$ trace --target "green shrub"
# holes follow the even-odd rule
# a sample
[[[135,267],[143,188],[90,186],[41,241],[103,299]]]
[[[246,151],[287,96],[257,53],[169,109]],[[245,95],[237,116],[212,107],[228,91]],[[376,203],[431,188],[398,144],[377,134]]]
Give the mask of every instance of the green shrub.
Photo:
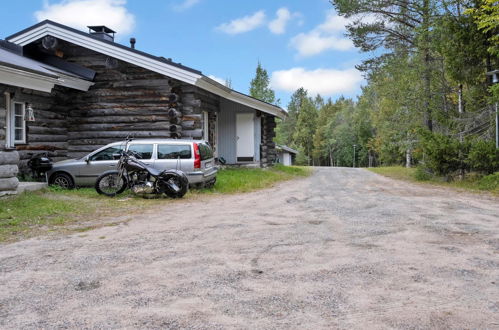
[[[431,180],[432,176],[431,173],[429,173],[427,169],[422,166],[418,166],[415,171],[414,174],[414,178],[418,181],[427,181]]]
[[[441,134],[425,131],[421,133],[423,150],[425,155],[425,159],[424,166],[437,175],[446,176],[462,168],[464,164],[463,159],[466,152],[466,145],[459,142],[459,140]]]
[[[497,173],[488,175],[479,180],[478,185],[479,189],[484,190],[495,190],[499,189],[499,172]]]
[[[488,174],[491,174],[499,170],[499,149],[496,149],[494,142],[477,139],[472,141],[470,145],[470,150],[466,160],[470,168],[473,170]]]

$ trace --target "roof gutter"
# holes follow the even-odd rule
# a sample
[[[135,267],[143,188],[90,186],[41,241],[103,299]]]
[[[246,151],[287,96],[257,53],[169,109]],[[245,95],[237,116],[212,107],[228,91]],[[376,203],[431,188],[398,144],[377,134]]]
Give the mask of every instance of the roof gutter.
[[[19,87],[31,89],[44,92],[50,93],[55,84],[58,84],[58,78],[36,73],[7,66],[0,64],[0,83]]]

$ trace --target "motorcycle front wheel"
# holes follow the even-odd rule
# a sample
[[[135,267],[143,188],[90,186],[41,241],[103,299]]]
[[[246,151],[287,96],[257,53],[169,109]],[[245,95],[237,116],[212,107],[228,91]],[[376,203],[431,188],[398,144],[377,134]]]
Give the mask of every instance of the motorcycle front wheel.
[[[113,171],[115,172],[110,172],[100,175],[97,180],[95,184],[95,188],[98,193],[105,195],[109,197],[113,197],[123,192],[126,188],[126,181],[123,177],[119,175],[118,171]]]

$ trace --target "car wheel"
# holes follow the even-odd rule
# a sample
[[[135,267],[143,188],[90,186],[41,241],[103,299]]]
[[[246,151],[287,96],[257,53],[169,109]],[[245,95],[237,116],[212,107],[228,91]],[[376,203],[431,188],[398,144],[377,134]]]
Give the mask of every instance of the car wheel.
[[[71,176],[65,173],[57,173],[51,177],[51,184],[66,189],[71,189],[75,188],[75,186]]]

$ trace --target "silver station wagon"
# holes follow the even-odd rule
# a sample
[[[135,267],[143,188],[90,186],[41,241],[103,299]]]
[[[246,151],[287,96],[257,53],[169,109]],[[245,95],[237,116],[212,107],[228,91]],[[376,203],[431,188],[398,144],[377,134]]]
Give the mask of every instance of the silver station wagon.
[[[218,170],[213,157],[213,151],[208,142],[197,140],[163,139],[138,139],[130,142],[127,150],[133,150],[141,161],[159,170],[172,169],[179,169],[187,175],[190,186],[211,186],[215,183]],[[79,186],[93,186],[98,176],[106,171],[115,169],[118,161],[117,157],[125,145],[125,141],[108,144],[80,159],[71,159],[54,163],[52,169],[46,173],[48,183],[65,188],[73,188]]]

